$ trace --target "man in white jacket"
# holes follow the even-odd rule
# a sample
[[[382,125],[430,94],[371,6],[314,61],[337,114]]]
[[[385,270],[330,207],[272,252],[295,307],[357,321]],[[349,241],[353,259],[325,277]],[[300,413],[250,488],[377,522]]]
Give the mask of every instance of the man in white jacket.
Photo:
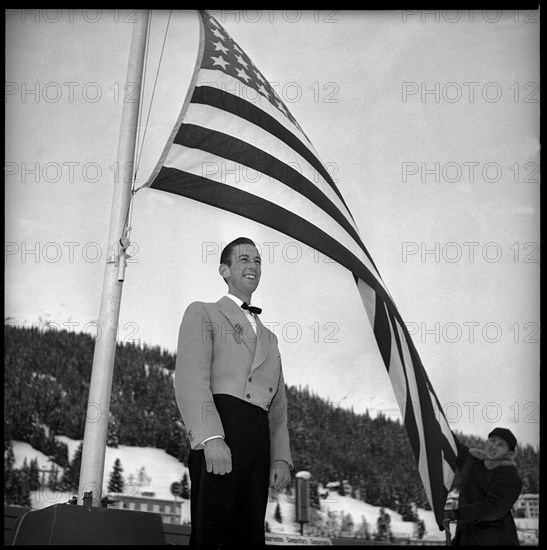
[[[282,490],[289,482],[292,465],[287,424],[287,402],[277,337],[262,324],[259,317],[261,310],[251,305],[251,298],[259,283],[261,275],[261,259],[253,240],[240,237],[226,246],[221,255],[219,271],[228,286],[228,294],[215,303],[194,302],[186,309],[180,328],[176,367],[176,399],[192,446],[188,460],[191,482],[191,515],[192,531],[190,544],[265,543],[264,522],[269,486]]]

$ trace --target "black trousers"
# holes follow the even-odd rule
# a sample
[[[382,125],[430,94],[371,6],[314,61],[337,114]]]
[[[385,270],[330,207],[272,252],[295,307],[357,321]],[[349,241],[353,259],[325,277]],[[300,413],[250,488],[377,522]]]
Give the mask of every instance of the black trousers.
[[[270,463],[270,445],[268,415],[267,411],[229,395],[217,394],[214,399],[225,433],[225,440],[232,453],[232,473],[221,475],[207,472],[204,450],[190,450],[188,463],[191,483],[191,532],[190,545],[211,545],[251,543],[265,545],[265,516],[268,494]]]

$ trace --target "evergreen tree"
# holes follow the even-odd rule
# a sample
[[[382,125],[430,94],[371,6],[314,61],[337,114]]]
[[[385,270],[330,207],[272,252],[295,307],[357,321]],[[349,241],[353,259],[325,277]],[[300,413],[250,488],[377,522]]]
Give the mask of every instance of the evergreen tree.
[[[42,426],[34,424],[30,433],[29,442],[32,447],[44,453],[44,454],[48,454],[47,449],[46,443],[47,439]]]
[[[59,468],[56,464],[52,463],[52,466],[48,476],[47,487],[55,492],[63,489],[59,474],[60,474]]]
[[[39,469],[38,466],[37,458],[31,459],[30,466],[25,456],[23,463],[21,470],[20,470],[22,478],[28,486],[29,491],[34,491],[39,489],[40,487]]]
[[[67,467],[64,472],[61,481],[61,485],[63,489],[69,491],[74,490],[78,490],[79,484],[79,477],[80,473],[83,442],[81,442],[78,447],[76,451],[72,460]]]
[[[52,447],[52,454],[54,458],[55,463],[64,468],[68,467],[69,463],[68,454],[68,444],[60,442],[56,440],[55,436],[52,435],[53,442]]]
[[[31,506],[31,498],[29,485],[26,477],[21,470],[16,469],[12,469],[10,473],[9,478],[5,487],[5,503],[23,506],[30,508]]]
[[[31,460],[29,468],[29,488],[32,492],[40,489],[40,474],[39,470],[38,461],[36,457]]]
[[[43,439],[41,442],[42,448],[36,447],[49,457],[54,462],[63,468],[65,468],[68,464],[68,446],[64,443],[58,442],[52,429],[46,437],[45,433]]]
[[[124,479],[122,475],[123,470],[120,459],[118,457],[115,461],[110,477],[108,485],[108,491],[111,493],[123,493],[125,484]]]
[[[340,476],[340,478],[338,492],[340,495],[341,496],[345,496],[346,494],[344,483],[342,476]]]
[[[361,522],[354,534],[356,538],[360,538],[362,539],[369,540],[370,538],[369,524],[366,519],[366,518],[363,514],[361,517]]]
[[[325,536],[334,537],[339,535],[340,525],[337,512],[328,509],[327,515],[327,519],[325,527],[326,531]]]
[[[423,519],[418,519],[416,523],[417,523],[417,537],[420,541],[422,539],[425,533],[425,523]]]
[[[22,464],[21,471],[23,474],[23,476],[27,478],[29,475],[29,470],[30,470],[28,462],[26,457],[25,457]]]
[[[12,479],[13,466],[15,462],[13,447],[10,441],[8,446],[4,453],[5,460],[4,461],[4,503],[10,503],[11,499],[11,495],[12,489],[11,485]]]
[[[5,475],[11,471],[15,462],[15,460],[12,443],[10,441],[7,446],[4,453],[5,460],[4,463],[4,471]]]
[[[341,519],[341,532],[346,535],[350,535],[353,531],[354,526],[354,522],[352,517],[350,513],[346,513],[342,512]]]
[[[406,501],[399,505],[397,510],[401,515],[402,521],[417,522],[418,518],[417,514],[412,504]]]
[[[317,509],[320,509],[320,502],[317,482],[316,482],[312,480],[309,483],[309,491],[310,507]]]
[[[4,465],[4,503],[31,507],[31,502],[29,480],[29,467],[25,457],[22,470],[14,468],[15,460],[12,443],[10,443],[4,454],[5,458]]]
[[[147,474],[144,466],[142,466],[139,470],[137,474],[137,479],[139,486],[146,486],[150,485],[151,479]]]
[[[107,430],[107,446],[114,448],[118,448],[119,442],[119,436],[117,428],[117,420],[114,414],[111,411],[109,415],[109,420]]]

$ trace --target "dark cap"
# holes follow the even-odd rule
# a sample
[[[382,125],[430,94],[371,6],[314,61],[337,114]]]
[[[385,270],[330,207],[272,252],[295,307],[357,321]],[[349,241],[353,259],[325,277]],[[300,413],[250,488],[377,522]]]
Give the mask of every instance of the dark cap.
[[[491,432],[489,433],[488,437],[497,436],[503,439],[508,444],[511,451],[515,451],[514,450],[517,444],[517,440],[511,431],[505,428],[496,428]]]

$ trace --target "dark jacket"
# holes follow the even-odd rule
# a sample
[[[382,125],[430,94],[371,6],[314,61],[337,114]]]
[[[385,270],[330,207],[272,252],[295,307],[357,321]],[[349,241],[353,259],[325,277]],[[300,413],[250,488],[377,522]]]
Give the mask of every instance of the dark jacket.
[[[458,441],[458,459],[457,464],[461,472],[458,510],[460,514],[453,545],[519,545],[515,523],[511,511],[522,490],[522,482],[513,460],[508,458],[497,461],[485,460],[484,453],[478,449],[470,449]]]

